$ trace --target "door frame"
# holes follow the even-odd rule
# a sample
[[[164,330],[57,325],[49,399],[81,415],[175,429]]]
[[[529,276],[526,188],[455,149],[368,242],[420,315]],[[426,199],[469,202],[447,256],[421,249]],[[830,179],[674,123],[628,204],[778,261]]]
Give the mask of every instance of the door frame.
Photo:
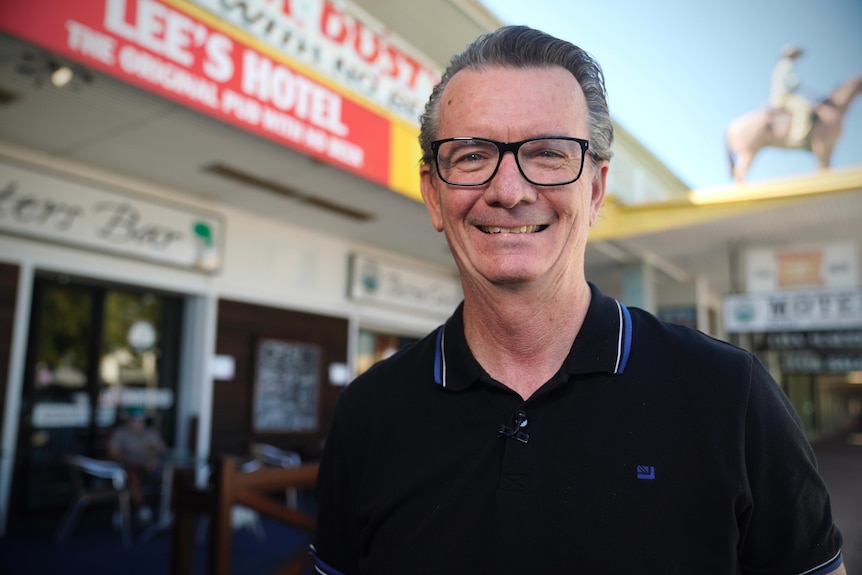
[[[0,481],[4,486],[4,492],[0,492],[0,535],[4,535],[8,526],[22,523],[26,518],[26,502],[15,494],[23,495],[23,483],[26,479],[31,452],[28,440],[30,427],[26,427],[25,418],[32,416],[33,405],[25,405],[24,394],[28,393],[26,384],[33,368],[37,331],[31,324],[36,321],[34,308],[40,286],[66,283],[89,290],[95,295],[94,300],[104,302],[107,294],[113,291],[137,293],[150,293],[172,301],[171,306],[176,306],[162,311],[163,318],[172,313],[165,328],[174,330],[167,343],[163,342],[164,347],[171,346],[172,364],[166,373],[164,365],[159,367],[159,385],[173,390],[173,404],[165,420],[166,439],[173,443],[177,438],[177,424],[184,409],[180,402],[183,383],[180,374],[184,371],[183,348],[188,339],[185,308],[189,299],[186,295],[172,291],[85,276],[32,268],[25,270],[22,266],[18,275],[27,277],[25,289],[21,288],[22,281],[19,276],[19,294],[27,294],[26,303],[20,296],[16,311],[15,341],[17,349],[12,352],[15,359],[20,358],[14,370],[10,368],[10,379],[7,388],[3,430],[3,457],[4,469],[0,470]],[[91,404],[89,428],[91,432],[99,430],[96,420],[95,402],[100,390],[99,366],[103,313],[94,310],[91,315],[97,322],[90,337],[93,345],[88,373],[88,383],[83,390],[88,394]],[[166,386],[162,385],[163,380],[170,383]],[[92,443],[96,439],[90,438],[87,442]]]

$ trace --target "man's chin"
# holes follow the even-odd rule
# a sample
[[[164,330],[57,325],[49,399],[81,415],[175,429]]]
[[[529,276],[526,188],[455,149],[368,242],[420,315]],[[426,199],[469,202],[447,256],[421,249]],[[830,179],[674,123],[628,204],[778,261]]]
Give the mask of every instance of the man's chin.
[[[537,270],[531,267],[510,267],[500,267],[489,270],[484,274],[487,280],[494,285],[514,287],[522,285],[528,285],[540,279],[542,274]]]

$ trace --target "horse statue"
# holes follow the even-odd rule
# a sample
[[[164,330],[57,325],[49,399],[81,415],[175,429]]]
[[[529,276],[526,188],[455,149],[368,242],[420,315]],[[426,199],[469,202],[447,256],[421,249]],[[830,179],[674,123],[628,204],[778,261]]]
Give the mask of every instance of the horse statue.
[[[725,140],[732,178],[738,183],[742,183],[755,155],[761,148],[769,146],[787,148],[794,147],[809,150],[816,156],[821,169],[828,168],[833,149],[841,134],[843,119],[848,108],[855,96],[862,92],[862,73],[849,79],[840,85],[827,97],[813,107],[814,120],[809,135],[801,146],[792,146],[786,143],[790,125],[790,116],[788,112],[770,108],[764,108],[747,113],[733,120],[726,129]]]

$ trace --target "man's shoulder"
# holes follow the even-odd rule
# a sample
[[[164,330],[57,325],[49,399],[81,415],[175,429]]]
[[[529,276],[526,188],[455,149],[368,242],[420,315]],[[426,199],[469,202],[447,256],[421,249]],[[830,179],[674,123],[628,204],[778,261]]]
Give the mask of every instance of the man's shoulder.
[[[675,355],[688,354],[703,358],[713,358],[719,362],[738,361],[748,364],[752,356],[749,352],[730,343],[691,327],[662,320],[653,314],[638,308],[630,308],[633,326],[633,352],[638,347],[643,346],[659,351]]]
[[[336,409],[336,419],[350,422],[349,426],[356,432],[365,425],[376,425],[394,409],[402,409],[406,406],[421,404],[423,395],[436,392],[437,388],[434,381],[435,338],[433,333],[419,341],[405,347],[392,356],[376,363],[349,383],[340,393]]]
[[[433,373],[437,344],[437,329],[417,342],[407,345],[388,358],[379,361],[373,365],[366,371],[355,378],[347,387],[355,393],[360,391],[364,393],[372,390],[401,385],[406,381],[427,380],[433,382]]]

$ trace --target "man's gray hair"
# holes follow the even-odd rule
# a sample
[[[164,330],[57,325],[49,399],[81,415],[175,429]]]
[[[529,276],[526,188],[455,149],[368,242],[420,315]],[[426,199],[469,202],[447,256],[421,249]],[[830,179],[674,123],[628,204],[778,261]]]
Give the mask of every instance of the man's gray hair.
[[[453,57],[441,80],[433,90],[421,119],[421,127],[419,139],[423,154],[422,163],[429,163],[433,158],[431,142],[437,139],[440,100],[444,90],[453,76],[460,71],[466,69],[481,71],[491,67],[523,68],[561,66],[573,74],[584,92],[589,113],[590,152],[595,160],[608,160],[612,157],[613,127],[609,112],[603,73],[599,64],[590,54],[569,42],[525,26],[507,26],[481,36],[473,42],[461,53]]]

